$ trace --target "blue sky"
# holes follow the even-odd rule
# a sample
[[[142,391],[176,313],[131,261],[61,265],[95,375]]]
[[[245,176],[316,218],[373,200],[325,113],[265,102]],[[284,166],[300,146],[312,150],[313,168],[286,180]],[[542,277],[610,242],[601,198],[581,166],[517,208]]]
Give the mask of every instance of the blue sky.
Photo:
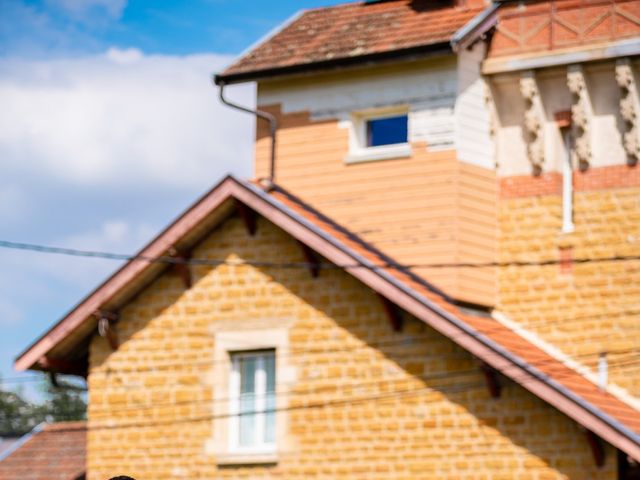
[[[117,0],[0,0],[0,129],[0,239],[126,253],[134,252],[191,202],[228,172],[247,177],[251,175],[253,119],[220,105],[209,76],[227,65],[233,58],[299,9],[340,2],[204,0],[183,1]],[[3,387],[24,388],[26,394],[38,397],[27,374],[17,374],[12,367],[13,359],[119,265],[111,261],[50,256],[0,249],[0,375],[6,379]],[[246,85],[230,88],[230,96],[247,104],[255,102],[254,86]]]

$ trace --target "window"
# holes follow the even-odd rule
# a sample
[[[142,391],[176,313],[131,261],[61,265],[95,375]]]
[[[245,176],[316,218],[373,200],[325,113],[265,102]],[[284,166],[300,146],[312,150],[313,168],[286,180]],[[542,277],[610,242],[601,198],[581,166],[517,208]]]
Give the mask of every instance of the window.
[[[235,451],[245,451],[256,452],[271,451],[275,449],[276,437],[276,414],[275,350],[264,350],[260,351],[231,353],[232,370],[230,378],[231,409],[230,436],[230,450]]]
[[[370,119],[366,120],[367,140],[366,147],[376,147],[384,145],[407,143],[408,137],[408,115],[400,115],[391,117]]]
[[[409,116],[406,107],[394,107],[353,113],[351,117],[350,128],[350,146],[349,153],[345,159],[345,163],[350,163],[407,157],[411,155],[411,147],[409,143]]]
[[[252,319],[245,322],[235,321],[231,324],[220,323],[220,329],[215,331],[214,360],[211,382],[213,393],[213,416],[211,436],[206,442],[205,451],[214,457],[217,465],[271,465],[278,464],[278,451],[291,451],[295,446],[289,443],[288,426],[288,396],[276,394],[284,389],[284,385],[294,382],[296,378],[296,368],[289,362],[289,326],[258,328]]]

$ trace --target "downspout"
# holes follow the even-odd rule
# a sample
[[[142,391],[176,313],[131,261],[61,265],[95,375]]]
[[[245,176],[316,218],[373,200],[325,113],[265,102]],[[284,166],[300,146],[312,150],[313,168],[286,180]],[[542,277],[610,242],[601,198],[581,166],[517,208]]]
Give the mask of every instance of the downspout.
[[[259,118],[269,122],[271,140],[270,167],[268,180],[269,182],[269,186],[273,185],[275,180],[275,167],[276,145],[276,134],[278,126],[277,118],[272,114],[268,112],[256,109],[254,110],[231,102],[225,98],[224,93],[225,82],[218,76],[214,76],[213,79],[215,85],[219,86],[219,97],[221,102],[226,105],[237,110],[254,115]]]

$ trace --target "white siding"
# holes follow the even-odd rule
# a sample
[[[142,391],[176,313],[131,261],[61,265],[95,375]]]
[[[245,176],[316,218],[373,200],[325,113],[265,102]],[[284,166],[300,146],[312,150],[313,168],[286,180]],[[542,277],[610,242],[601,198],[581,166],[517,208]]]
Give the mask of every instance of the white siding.
[[[484,56],[485,43],[479,42],[470,50],[463,49],[458,55],[458,96],[455,106],[455,118],[456,146],[459,160],[486,168],[494,168],[494,149],[493,142],[490,136],[490,123],[489,112],[485,103],[485,84],[480,72],[481,62]]]
[[[341,125],[346,127],[353,112],[404,105],[409,109],[409,139],[413,142],[426,141],[428,150],[438,150],[454,148],[454,107],[457,90],[455,57],[451,56],[399,66],[390,66],[366,71],[324,75],[324,76],[279,83],[264,84],[259,87],[258,105],[282,104],[283,113],[308,111],[312,119],[317,120],[337,118],[342,121]]]

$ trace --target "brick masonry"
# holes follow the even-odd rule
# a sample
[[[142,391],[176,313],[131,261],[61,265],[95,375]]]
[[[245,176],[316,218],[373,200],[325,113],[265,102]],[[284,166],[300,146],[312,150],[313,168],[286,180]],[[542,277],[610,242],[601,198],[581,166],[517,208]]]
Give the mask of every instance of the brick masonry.
[[[562,264],[540,267],[509,267],[500,269],[498,309],[561,350],[583,363],[595,368],[599,352],[607,352],[611,366],[610,380],[636,397],[640,397],[640,359],[636,356],[640,345],[640,261],[617,261],[567,265],[567,259],[573,259],[640,255],[640,169],[621,165],[589,169],[586,173],[576,172],[574,177],[575,195],[574,221],[575,233],[561,234],[562,214],[560,177],[551,173],[538,177],[526,176],[501,179],[500,224],[500,261],[507,262],[517,260],[533,261],[562,260]]]
[[[468,353],[416,320],[408,318],[403,333],[394,333],[376,295],[349,275],[337,270],[325,270],[314,280],[307,270],[224,265],[217,267],[193,266],[194,285],[187,291],[179,277],[167,273],[155,281],[121,311],[120,348],[113,353],[103,339],[95,336],[90,348],[88,480],[102,480],[116,474],[128,474],[140,479],[271,478],[474,479],[615,479],[614,451],[607,446],[607,465],[597,470],[581,427],[518,386],[507,382],[500,399],[491,398],[477,364]],[[288,361],[296,375],[278,388],[291,410],[278,413],[278,422],[287,421],[286,446],[279,453],[276,466],[218,466],[216,453],[207,450],[214,432],[213,403],[224,401],[214,390],[213,360],[217,331],[254,331],[261,328],[287,328],[289,337]],[[260,218],[256,237],[249,237],[240,219],[230,218],[193,251],[197,258],[257,259],[278,262],[304,261],[298,244],[279,229]]]

